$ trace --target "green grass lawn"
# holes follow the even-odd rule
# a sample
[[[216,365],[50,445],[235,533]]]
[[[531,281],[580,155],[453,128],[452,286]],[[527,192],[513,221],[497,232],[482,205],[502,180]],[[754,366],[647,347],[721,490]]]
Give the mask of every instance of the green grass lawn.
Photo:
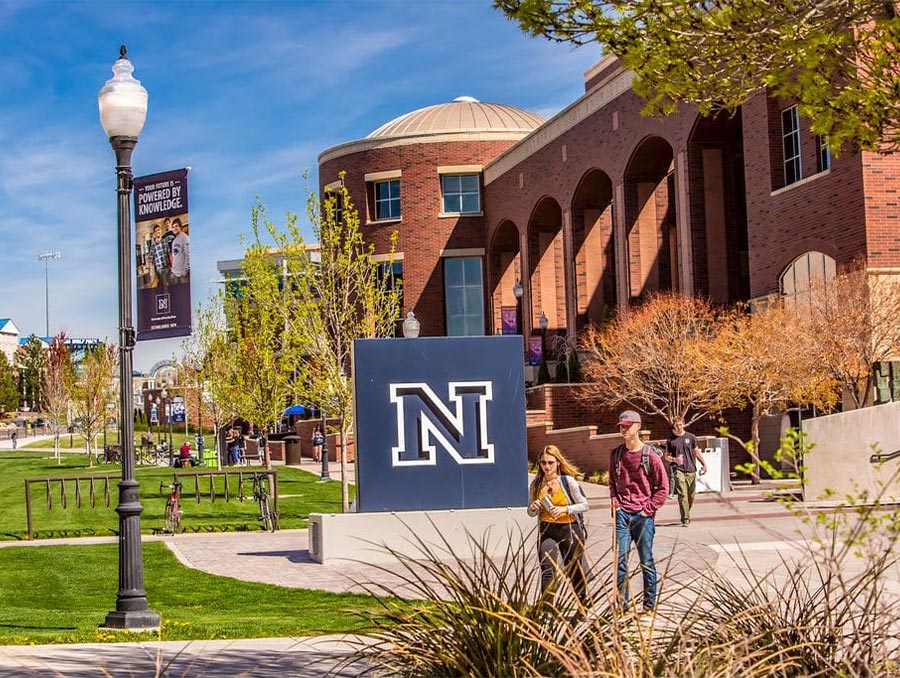
[[[30,486],[35,538],[117,534],[119,517],[115,512],[121,468],[118,464],[101,464],[87,469],[85,455],[69,453],[62,456],[62,465],[57,465],[50,452],[21,450],[0,452],[0,540],[27,539],[24,479],[82,475],[77,490],[75,481],[65,482],[65,508],[60,482],[51,482],[48,487],[45,483]],[[238,477],[229,478],[229,501],[225,502],[223,478],[219,477],[214,481],[215,501],[211,499],[209,476],[199,478],[199,503],[194,479],[183,479],[182,503],[184,532],[259,530],[258,504],[252,500],[252,482],[245,472],[243,486],[244,501],[239,501]],[[317,475],[291,467],[276,467],[279,483],[279,519],[282,529],[308,527],[308,514],[315,512],[341,512],[340,482],[318,483]],[[163,467],[137,466],[136,475],[141,486],[142,532],[149,533],[163,526],[165,506],[174,469]],[[107,487],[105,481],[94,479],[95,506],[90,505],[90,485],[87,476],[113,475],[108,484],[109,506],[105,502]],[[77,495],[80,490],[81,507],[77,507]],[[249,467],[233,467],[246,471]]]
[[[0,550],[0,644],[95,642],[157,639],[168,640],[278,637],[360,631],[365,617],[381,610],[378,602],[369,596],[283,588],[210,575],[182,566],[162,543],[154,542],[143,545],[146,590],[151,608],[161,614],[163,622],[161,634],[129,634],[98,631],[108,612],[115,609],[118,565],[117,545],[10,547]]]

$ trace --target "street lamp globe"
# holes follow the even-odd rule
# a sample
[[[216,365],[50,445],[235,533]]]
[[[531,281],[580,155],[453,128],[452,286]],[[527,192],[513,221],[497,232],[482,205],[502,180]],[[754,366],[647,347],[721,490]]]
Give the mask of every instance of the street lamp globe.
[[[524,289],[522,285],[520,280],[517,280],[513,288],[513,292],[516,299],[519,300],[523,297]]]
[[[542,310],[539,320],[539,325],[541,330],[544,331],[548,328],[549,320]]]
[[[112,67],[113,77],[107,81],[100,91],[98,101],[101,125],[109,138],[121,137],[136,138],[140,135],[146,119],[148,104],[148,93],[138,80],[131,76],[135,68],[125,55],[127,51],[124,45],[120,48],[120,57]]]
[[[416,338],[419,336],[420,328],[420,322],[415,317],[414,312],[409,311],[406,318],[403,322],[402,325],[404,337],[409,338]]]

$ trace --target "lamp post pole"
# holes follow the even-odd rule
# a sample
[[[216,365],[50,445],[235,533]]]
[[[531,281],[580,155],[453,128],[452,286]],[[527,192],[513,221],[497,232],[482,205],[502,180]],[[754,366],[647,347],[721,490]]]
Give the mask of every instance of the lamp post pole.
[[[521,283],[518,279],[513,287],[513,291],[516,301],[516,317],[517,333],[524,336],[524,329],[522,326],[522,314],[521,301],[524,293],[524,289]]]
[[[119,496],[116,511],[119,516],[119,579],[115,611],[108,612],[104,627],[126,630],[147,630],[160,628],[160,615],[149,609],[144,584],[140,522],[142,510],[139,494],[139,485],[135,478],[134,423],[130,414],[133,410],[131,385],[135,336],[132,319],[132,249],[130,199],[133,183],[131,157],[146,116],[147,92],[131,75],[134,69],[122,45],[120,57],[113,66],[114,75],[99,92],[99,103],[101,122],[116,156],[117,190],[119,326],[119,356],[120,424],[122,432],[122,480],[119,484]]]
[[[546,360],[546,332],[549,324],[549,320],[542,310],[539,320],[539,324],[541,331],[541,350],[542,360]]]
[[[321,455],[321,472],[320,479],[321,481],[330,480],[330,476],[328,456],[327,437],[327,425],[326,416],[323,409],[321,416],[323,440]]]

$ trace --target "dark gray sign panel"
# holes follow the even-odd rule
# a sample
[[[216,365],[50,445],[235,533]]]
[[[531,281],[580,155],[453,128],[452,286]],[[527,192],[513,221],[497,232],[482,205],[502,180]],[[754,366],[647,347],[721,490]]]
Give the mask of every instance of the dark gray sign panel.
[[[354,343],[353,375],[355,388],[357,501],[358,510],[368,512],[409,510],[520,507],[527,504],[527,451],[522,336],[491,336],[479,337],[358,340]]]

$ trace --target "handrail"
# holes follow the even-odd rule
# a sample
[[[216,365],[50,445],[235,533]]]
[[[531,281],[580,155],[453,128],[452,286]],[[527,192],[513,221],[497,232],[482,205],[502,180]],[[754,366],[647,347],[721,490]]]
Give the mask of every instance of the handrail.
[[[894,459],[900,457],[900,450],[890,453],[884,453],[872,454],[869,459],[869,462],[872,464],[883,463]]]

